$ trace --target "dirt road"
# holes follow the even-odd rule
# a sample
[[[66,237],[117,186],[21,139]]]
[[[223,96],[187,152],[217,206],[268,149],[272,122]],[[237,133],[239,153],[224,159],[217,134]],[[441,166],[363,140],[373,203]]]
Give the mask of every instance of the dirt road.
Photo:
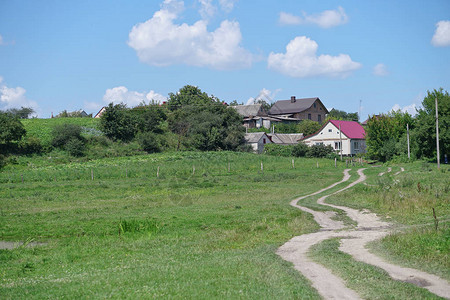
[[[295,268],[310,280],[321,296],[326,299],[360,299],[359,295],[354,291],[346,287],[344,281],[333,274],[326,268],[308,258],[307,254],[311,246],[331,238],[337,237],[341,238],[340,250],[349,254],[356,260],[382,268],[394,279],[408,282],[427,289],[431,292],[439,296],[450,299],[450,284],[437,276],[413,269],[394,265],[371,253],[366,248],[366,244],[383,237],[389,233],[390,224],[381,220],[374,214],[366,210],[358,210],[346,207],[329,204],[325,202],[327,197],[344,191],[365,180],[364,169],[358,169],[359,178],[338,191],[324,196],[318,199],[317,203],[339,209],[345,212],[347,216],[356,222],[357,226],[351,229],[344,229],[344,223],[332,219],[336,212],[331,211],[323,212],[313,210],[298,204],[300,200],[326,191],[344,182],[348,181],[350,177],[349,173],[350,169],[346,169],[342,180],[314,193],[293,200],[290,204],[295,207],[312,214],[315,220],[322,228],[319,232],[298,236],[293,238],[278,249],[277,254],[287,261],[292,262]],[[383,176],[384,172],[378,175]],[[388,172],[392,172],[389,167]]]

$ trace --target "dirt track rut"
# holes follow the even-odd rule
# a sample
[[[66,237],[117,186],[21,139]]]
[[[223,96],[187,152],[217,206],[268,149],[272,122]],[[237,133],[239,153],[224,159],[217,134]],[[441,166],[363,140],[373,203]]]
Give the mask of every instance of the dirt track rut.
[[[326,191],[344,182],[348,181],[350,177],[349,173],[350,169],[346,169],[342,180],[314,193],[294,199],[290,204],[295,207],[312,214],[315,220],[321,227],[321,231],[295,237],[280,247],[277,252],[283,259],[293,263],[295,268],[310,280],[321,296],[326,299],[360,299],[359,295],[354,291],[346,287],[344,281],[336,275],[332,274],[330,270],[308,258],[307,254],[311,246],[331,238],[337,237],[341,238],[340,250],[349,254],[356,260],[382,268],[394,279],[408,282],[427,289],[431,292],[439,296],[450,299],[450,284],[445,280],[434,275],[410,268],[401,267],[387,262],[381,258],[369,252],[366,248],[366,244],[375,240],[380,239],[389,233],[390,224],[379,219],[375,214],[365,210],[358,210],[342,206],[327,204],[324,200],[330,196],[344,191],[365,180],[364,169],[358,169],[359,178],[341,189],[318,199],[317,203],[342,210],[353,220],[358,224],[354,229],[344,230],[344,223],[332,219],[336,212],[330,211],[324,212],[316,211],[298,204],[300,200]],[[388,173],[393,169],[389,168]],[[378,175],[383,176],[384,172]]]

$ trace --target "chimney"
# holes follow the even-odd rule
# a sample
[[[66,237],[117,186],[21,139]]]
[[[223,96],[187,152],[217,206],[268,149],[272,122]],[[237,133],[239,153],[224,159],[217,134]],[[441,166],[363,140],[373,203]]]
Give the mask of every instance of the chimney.
[[[295,96],[291,96],[291,103],[295,103],[296,101],[296,97]]]

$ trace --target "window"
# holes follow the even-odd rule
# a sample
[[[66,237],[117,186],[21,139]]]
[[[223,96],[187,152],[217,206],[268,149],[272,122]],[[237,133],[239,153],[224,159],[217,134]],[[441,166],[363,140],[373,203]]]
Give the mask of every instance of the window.
[[[355,141],[354,144],[354,150],[359,150],[359,142]]]
[[[311,120],[312,118],[311,119],[311,114],[308,114],[308,119]]]
[[[314,108],[316,108],[316,103],[313,104]]]
[[[267,139],[263,138],[263,144],[266,144],[266,140]]]
[[[319,113],[318,118],[318,122],[321,122],[321,115]]]
[[[332,129],[328,129],[328,132],[332,132]]]
[[[339,142],[335,142],[335,150],[340,150],[341,148],[341,143]]]
[[[323,142],[316,142],[315,145],[323,145]]]

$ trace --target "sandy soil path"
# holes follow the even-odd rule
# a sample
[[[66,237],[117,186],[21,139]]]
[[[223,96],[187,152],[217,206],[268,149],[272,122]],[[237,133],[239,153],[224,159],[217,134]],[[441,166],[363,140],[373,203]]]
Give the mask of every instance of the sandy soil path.
[[[366,244],[383,237],[389,233],[390,224],[381,220],[374,214],[366,210],[358,210],[342,206],[327,204],[324,200],[330,196],[344,191],[365,180],[364,169],[358,169],[359,178],[345,187],[333,193],[324,196],[318,199],[318,203],[342,210],[353,220],[357,223],[356,228],[345,230],[343,223],[331,219],[335,212],[319,212],[299,205],[298,201],[310,196],[316,195],[350,179],[349,169],[346,169],[342,180],[317,192],[293,200],[290,204],[295,207],[312,214],[321,228],[319,232],[298,236],[293,238],[278,249],[277,254],[286,260],[293,263],[295,268],[311,281],[313,287],[317,289],[320,295],[326,299],[360,299],[359,295],[354,291],[346,287],[344,281],[331,273],[331,271],[309,259],[307,253],[312,246],[330,238],[337,237],[341,238],[340,250],[351,255],[357,260],[379,267],[387,271],[393,279],[408,282],[427,289],[431,292],[439,296],[450,299],[450,284],[445,280],[433,275],[414,269],[401,267],[387,262],[371,253],[366,248]],[[393,171],[389,167],[388,172]],[[378,175],[383,176],[384,172]]]

